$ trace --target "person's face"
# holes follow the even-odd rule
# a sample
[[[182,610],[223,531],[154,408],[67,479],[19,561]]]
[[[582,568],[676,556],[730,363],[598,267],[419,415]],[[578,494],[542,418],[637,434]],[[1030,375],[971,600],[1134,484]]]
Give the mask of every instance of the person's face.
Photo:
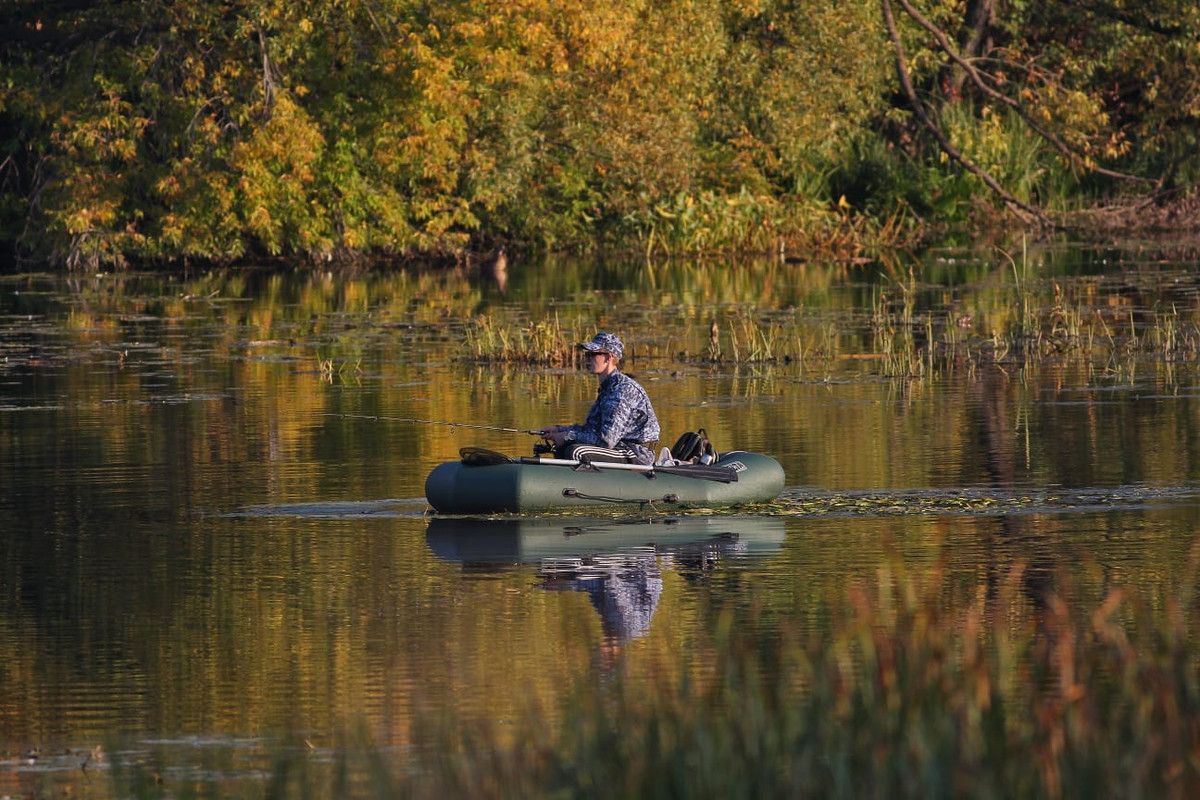
[[[586,355],[586,363],[587,369],[591,374],[600,375],[605,374],[611,370],[615,360],[612,355],[601,351],[589,351]]]

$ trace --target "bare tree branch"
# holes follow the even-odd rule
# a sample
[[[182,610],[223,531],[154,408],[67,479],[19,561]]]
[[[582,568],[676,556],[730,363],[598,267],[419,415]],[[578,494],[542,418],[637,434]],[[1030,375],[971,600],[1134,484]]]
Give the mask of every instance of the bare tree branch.
[[[954,161],[979,178],[1009,206],[1032,217],[1045,227],[1053,228],[1054,224],[1042,211],[1020,200],[1004,189],[991,175],[954,148],[940,128],[933,122],[912,83],[907,65],[905,52],[895,22],[890,0],[881,0],[882,11],[886,27],[895,52],[896,68],[901,85],[917,117],[936,139],[940,148]]]
[[[264,114],[266,118],[270,118],[272,108],[274,104],[276,91],[276,82],[274,66],[269,55],[267,42],[265,34],[261,27],[257,23],[255,27],[258,36],[262,59],[264,103]]]
[[[975,86],[988,97],[1014,110],[1032,130],[1050,144],[1063,156],[1071,162],[1098,174],[1117,179],[1155,184],[1152,179],[1111,170],[1096,166],[1089,166],[1084,158],[1070,149],[1057,135],[1038,124],[1022,105],[1012,98],[988,86],[979,73],[970,62],[960,56],[943,32],[929,21],[907,0],[896,0],[906,13],[933,36],[944,53],[968,75]]]

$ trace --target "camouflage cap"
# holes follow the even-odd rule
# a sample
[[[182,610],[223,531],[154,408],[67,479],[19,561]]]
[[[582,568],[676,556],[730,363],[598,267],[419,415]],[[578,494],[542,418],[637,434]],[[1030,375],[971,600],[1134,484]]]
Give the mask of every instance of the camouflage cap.
[[[578,347],[588,351],[609,353],[619,360],[623,357],[623,344],[620,338],[613,334],[602,332],[596,334],[591,341],[579,343]]]

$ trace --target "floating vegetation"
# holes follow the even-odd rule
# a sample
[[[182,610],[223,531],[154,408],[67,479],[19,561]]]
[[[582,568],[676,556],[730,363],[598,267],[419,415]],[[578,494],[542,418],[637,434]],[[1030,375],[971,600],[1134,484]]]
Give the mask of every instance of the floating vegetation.
[[[338,361],[331,357],[325,357],[318,352],[316,356],[317,364],[322,380],[326,383],[333,383],[335,377],[343,380],[361,377],[363,371],[361,367],[361,359],[357,359],[352,363],[348,361]]]
[[[867,516],[996,515],[1039,513],[1061,513],[1067,510],[1091,510],[1135,507],[1149,504],[1197,500],[1200,490],[1189,487],[1154,487],[1136,486],[1102,489],[1030,488],[1026,490],[994,491],[979,489],[843,492],[788,490],[773,504],[756,508],[755,513],[788,516]]]
[[[789,487],[773,502],[714,508],[673,507],[659,516],[663,518],[703,516],[842,517],[939,516],[985,516],[1122,509],[1180,502],[1196,502],[1200,495],[1200,489],[1193,487],[1158,487],[1137,485],[1106,488],[1034,488],[1004,490],[983,488],[844,491],[840,492]],[[577,518],[578,510],[544,510],[534,515],[498,515],[502,518]],[[647,521],[656,515],[616,510],[609,517],[614,520]]]

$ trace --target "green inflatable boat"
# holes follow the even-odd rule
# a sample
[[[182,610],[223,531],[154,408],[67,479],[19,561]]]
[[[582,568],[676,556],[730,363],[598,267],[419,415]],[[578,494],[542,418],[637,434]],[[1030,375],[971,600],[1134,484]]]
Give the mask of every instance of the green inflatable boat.
[[[464,447],[461,460],[441,463],[430,472],[425,484],[425,499],[440,514],[534,513],[551,510],[605,507],[720,507],[772,501],[784,488],[784,471],[777,461],[765,454],[737,451],[722,454],[715,463],[659,466],[594,462],[590,463],[534,456],[515,458]]]

